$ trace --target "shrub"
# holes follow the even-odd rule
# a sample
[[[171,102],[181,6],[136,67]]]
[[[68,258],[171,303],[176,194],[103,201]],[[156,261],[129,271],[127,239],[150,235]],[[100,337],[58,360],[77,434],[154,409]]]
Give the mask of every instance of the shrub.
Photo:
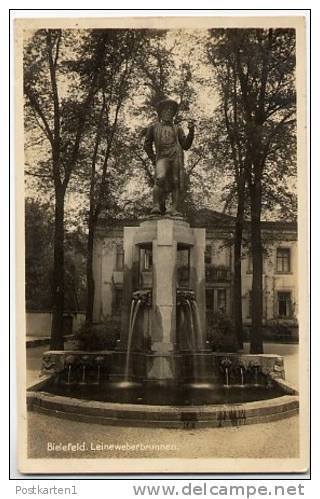
[[[265,337],[277,341],[290,341],[294,340],[295,334],[295,330],[298,326],[298,322],[294,319],[289,320],[269,320],[267,324],[266,329]]]
[[[84,325],[77,335],[78,344],[80,350],[90,351],[103,350],[112,350],[116,347],[117,341],[120,337],[120,321],[112,319],[107,319],[104,323],[96,324],[89,326]]]
[[[224,314],[218,313],[219,314],[214,314],[210,317],[210,321],[208,325],[208,339],[213,351],[218,352],[228,352],[230,353],[238,351],[238,342],[232,322]]]

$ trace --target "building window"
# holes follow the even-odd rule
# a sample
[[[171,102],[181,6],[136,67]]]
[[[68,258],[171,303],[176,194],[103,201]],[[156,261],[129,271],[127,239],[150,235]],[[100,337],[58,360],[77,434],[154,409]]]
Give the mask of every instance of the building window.
[[[291,316],[292,309],[291,304],[291,293],[289,292],[278,292],[278,316],[281,317],[285,317],[287,318]]]
[[[123,246],[117,245],[116,248],[116,270],[121,271],[123,270],[124,266],[124,253]]]
[[[123,295],[123,290],[120,288],[114,288],[113,299],[113,315],[120,315],[122,307]]]
[[[152,249],[146,249],[144,253],[144,259],[143,266],[143,270],[147,271],[152,269]]]
[[[277,257],[276,266],[277,272],[284,273],[289,273],[290,271],[290,249],[288,248],[277,248]]]
[[[206,289],[206,309],[209,311],[213,311],[214,309],[214,290],[212,289]]]
[[[210,265],[212,262],[212,250],[211,245],[206,245],[205,252],[205,257],[204,255],[206,265]]]
[[[222,288],[223,289],[217,289],[217,311],[224,313],[226,313],[226,289]]]

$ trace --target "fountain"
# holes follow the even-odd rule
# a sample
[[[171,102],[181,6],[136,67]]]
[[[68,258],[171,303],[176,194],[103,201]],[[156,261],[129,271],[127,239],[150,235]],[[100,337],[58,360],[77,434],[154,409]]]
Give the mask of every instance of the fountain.
[[[217,426],[255,422],[283,417],[297,411],[298,403],[296,392],[284,382],[283,360],[278,356],[214,353],[206,341],[205,262],[206,229],[192,227],[178,211],[179,187],[162,172],[172,172],[172,156],[176,156],[176,163],[182,167],[182,146],[178,155],[179,136],[172,141],[172,154],[156,161],[156,180],[153,193],[154,205],[149,217],[136,226],[124,227],[123,234],[124,265],[123,278],[123,302],[120,339],[115,350],[96,352],[45,352],[43,359],[43,380],[28,391],[28,408],[44,411],[53,411],[80,417],[85,420],[109,423],[123,421],[127,424],[176,427]],[[106,228],[102,226],[97,230],[94,256],[95,282],[102,283],[102,248],[108,237]],[[165,212],[166,196],[165,184],[169,185],[172,196],[172,211]],[[96,286],[95,311],[100,309],[104,300],[101,288]],[[147,135],[146,151],[152,157],[150,139],[162,136],[151,131]],[[173,106],[172,101],[165,100],[166,105]],[[192,137],[191,133],[187,143],[191,145]],[[63,380],[67,369],[67,382]],[[171,147],[166,140],[164,147]]]
[[[85,420],[92,421],[97,417],[100,422],[109,422],[115,419],[134,425],[153,425],[174,427],[217,426],[240,424],[280,418],[297,412],[298,402],[295,392],[284,383],[283,360],[278,356],[222,353],[212,352],[206,340],[204,260],[205,234],[204,229],[192,228],[183,218],[165,216],[149,218],[137,227],[125,227],[124,232],[124,257],[125,261],[124,284],[125,295],[120,340],[115,350],[96,352],[71,351],[67,352],[48,352],[44,354],[43,369],[44,379],[28,393],[28,408],[44,411],[56,410],[61,405],[61,413],[77,414],[77,410]],[[152,253],[152,270],[147,277],[143,275],[142,257],[145,251]],[[179,269],[179,252],[185,252],[188,265],[184,265],[183,281]],[[87,401],[86,405],[81,404],[82,399]],[[75,408],[79,398],[79,409]],[[226,405],[230,404],[230,409],[226,410]]]

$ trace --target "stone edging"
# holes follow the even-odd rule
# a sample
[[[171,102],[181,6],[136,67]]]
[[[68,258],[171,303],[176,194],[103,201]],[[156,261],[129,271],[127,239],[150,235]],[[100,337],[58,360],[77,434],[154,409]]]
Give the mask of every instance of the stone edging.
[[[44,413],[75,420],[94,423],[130,426],[153,426],[167,428],[183,428],[214,427],[237,426],[278,420],[298,413],[299,405],[299,399],[297,395],[297,391],[282,379],[276,381],[288,394],[276,398],[239,404],[225,404],[192,406],[166,406],[144,405],[105,402],[84,400],[49,394],[44,392],[34,391],[41,389],[39,383],[30,387],[27,393],[27,404],[29,409]]]

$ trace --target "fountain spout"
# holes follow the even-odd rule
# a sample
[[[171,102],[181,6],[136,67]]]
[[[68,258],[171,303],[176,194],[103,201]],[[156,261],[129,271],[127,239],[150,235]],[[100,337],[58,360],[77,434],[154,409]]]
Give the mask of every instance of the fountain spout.
[[[230,359],[228,358],[226,358],[221,361],[220,367],[224,375],[225,382],[225,386],[228,387],[230,386],[230,374],[232,363]]]
[[[240,362],[237,369],[238,373],[240,377],[240,386],[243,388],[245,385],[245,377],[246,369],[245,365],[241,362]]]
[[[99,385],[101,380],[101,366],[103,362],[104,359],[102,355],[101,357],[100,355],[96,357],[95,361],[97,365],[97,376],[96,380],[94,384]]]
[[[129,326],[128,342],[126,355],[125,374],[125,381],[128,381],[129,375],[130,357],[131,353],[132,339],[135,325],[139,309],[141,304],[141,300],[137,300],[137,301],[133,299],[132,302],[132,315]]]
[[[72,367],[75,363],[76,359],[74,355],[68,355],[65,359],[65,365],[67,368],[67,379],[66,383],[67,385],[71,385],[72,383],[71,379],[72,373]]]
[[[199,311],[195,296],[194,290],[182,289],[177,289],[177,305],[181,310],[186,309],[188,312],[188,316],[190,328],[191,336],[191,343],[193,352],[195,352],[204,349],[204,344],[202,331]]]
[[[129,324],[128,339],[126,355],[125,372],[124,377],[124,381],[128,382],[129,379],[130,361],[132,349],[132,342],[138,315],[141,306],[150,307],[152,303],[152,299],[151,290],[138,290],[133,293],[131,304]]]
[[[87,384],[86,379],[86,369],[88,365],[90,358],[88,355],[85,355],[81,357],[82,371],[82,378],[80,382],[80,385],[84,385]]]
[[[199,351],[204,349],[204,343],[203,338],[202,329],[200,321],[200,317],[198,305],[195,299],[195,297],[192,301],[191,299],[191,305],[194,321],[196,325],[196,334],[197,332],[196,339],[196,347]]]

